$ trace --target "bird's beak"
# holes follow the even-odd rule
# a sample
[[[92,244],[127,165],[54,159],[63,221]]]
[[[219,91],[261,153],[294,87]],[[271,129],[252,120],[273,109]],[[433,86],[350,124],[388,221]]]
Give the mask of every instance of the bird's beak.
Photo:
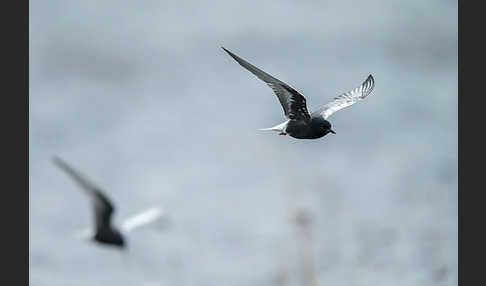
[[[330,132],[334,134],[336,134],[336,132],[331,129]]]

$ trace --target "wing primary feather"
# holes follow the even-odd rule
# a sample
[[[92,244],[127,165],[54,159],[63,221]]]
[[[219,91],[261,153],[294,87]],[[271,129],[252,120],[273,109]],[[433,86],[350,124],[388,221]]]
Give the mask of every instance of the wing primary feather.
[[[77,171],[60,158],[54,155],[53,160],[56,166],[57,166],[70,176],[76,183],[82,187],[82,189],[86,191],[91,195],[92,191],[93,190],[98,188],[91,182]]]
[[[110,218],[114,211],[114,207],[112,202],[103,194],[101,190],[86,178],[60,158],[54,155],[53,161],[57,166],[68,174],[89,196],[92,201],[94,206],[95,216],[95,220],[97,228],[109,226],[110,224]]]
[[[363,99],[370,95],[373,90],[375,85],[375,81],[371,73],[364,82],[359,86],[341,95],[336,97],[330,102],[320,107],[310,114],[314,117],[320,116],[326,119],[335,112],[344,108],[350,106]]]
[[[306,107],[306,100],[304,96],[292,87],[267,73],[251,64],[223,47],[221,48],[226,52],[243,67],[249,71],[269,86],[277,96],[284,111],[285,116],[290,119],[303,120],[309,120],[310,116]]]

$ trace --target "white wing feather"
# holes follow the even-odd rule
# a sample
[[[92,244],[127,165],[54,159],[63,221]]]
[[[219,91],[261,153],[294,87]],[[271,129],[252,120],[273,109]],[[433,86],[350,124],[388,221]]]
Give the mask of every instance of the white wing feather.
[[[151,224],[156,223],[162,223],[166,222],[167,218],[166,214],[160,209],[154,207],[139,213],[126,219],[121,226],[122,231],[127,232],[133,231],[133,230],[142,226]]]
[[[352,105],[368,96],[372,91],[374,87],[374,78],[370,74],[367,79],[358,87],[337,97],[334,98],[334,100],[312,112],[312,117],[321,116],[326,119],[335,112],[339,110]]]

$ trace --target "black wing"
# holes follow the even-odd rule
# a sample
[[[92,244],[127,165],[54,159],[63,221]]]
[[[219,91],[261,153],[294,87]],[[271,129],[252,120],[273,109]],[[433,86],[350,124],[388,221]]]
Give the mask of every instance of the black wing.
[[[310,115],[307,110],[305,97],[289,85],[277,79],[261,70],[239,57],[222,47],[225,51],[241,65],[266,83],[274,92],[277,96],[283,108],[285,116],[290,119],[300,120],[304,120],[306,121],[310,120]]]
[[[114,206],[98,187],[96,186],[71,167],[65,162],[58,157],[54,157],[53,162],[60,168],[68,174],[90,197],[94,205],[96,229],[109,227],[111,217],[114,212]]]

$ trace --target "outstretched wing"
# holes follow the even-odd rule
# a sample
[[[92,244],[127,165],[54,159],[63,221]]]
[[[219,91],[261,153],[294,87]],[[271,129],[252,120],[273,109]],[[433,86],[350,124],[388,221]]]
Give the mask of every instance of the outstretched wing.
[[[335,112],[339,110],[352,105],[368,96],[372,91],[374,87],[374,78],[370,74],[367,79],[358,87],[350,91],[339,96],[334,98],[334,100],[322,106],[316,110],[312,112],[311,116],[314,117],[321,116],[326,119]]]
[[[133,230],[142,226],[153,224],[157,224],[161,228],[165,227],[168,222],[168,218],[166,214],[160,209],[156,207],[149,209],[128,218],[122,223],[121,228],[123,232],[127,233]]]
[[[289,119],[302,120],[307,121],[311,119],[306,106],[306,100],[304,96],[294,89],[289,85],[277,79],[261,70],[239,57],[222,47],[225,51],[241,65],[266,83],[274,92],[277,96],[283,108],[285,116]]]
[[[96,229],[108,227],[110,224],[110,219],[115,210],[113,205],[97,186],[96,186],[71,167],[65,162],[58,157],[54,157],[53,161],[58,167],[64,171],[88,194],[92,201],[94,206]]]

